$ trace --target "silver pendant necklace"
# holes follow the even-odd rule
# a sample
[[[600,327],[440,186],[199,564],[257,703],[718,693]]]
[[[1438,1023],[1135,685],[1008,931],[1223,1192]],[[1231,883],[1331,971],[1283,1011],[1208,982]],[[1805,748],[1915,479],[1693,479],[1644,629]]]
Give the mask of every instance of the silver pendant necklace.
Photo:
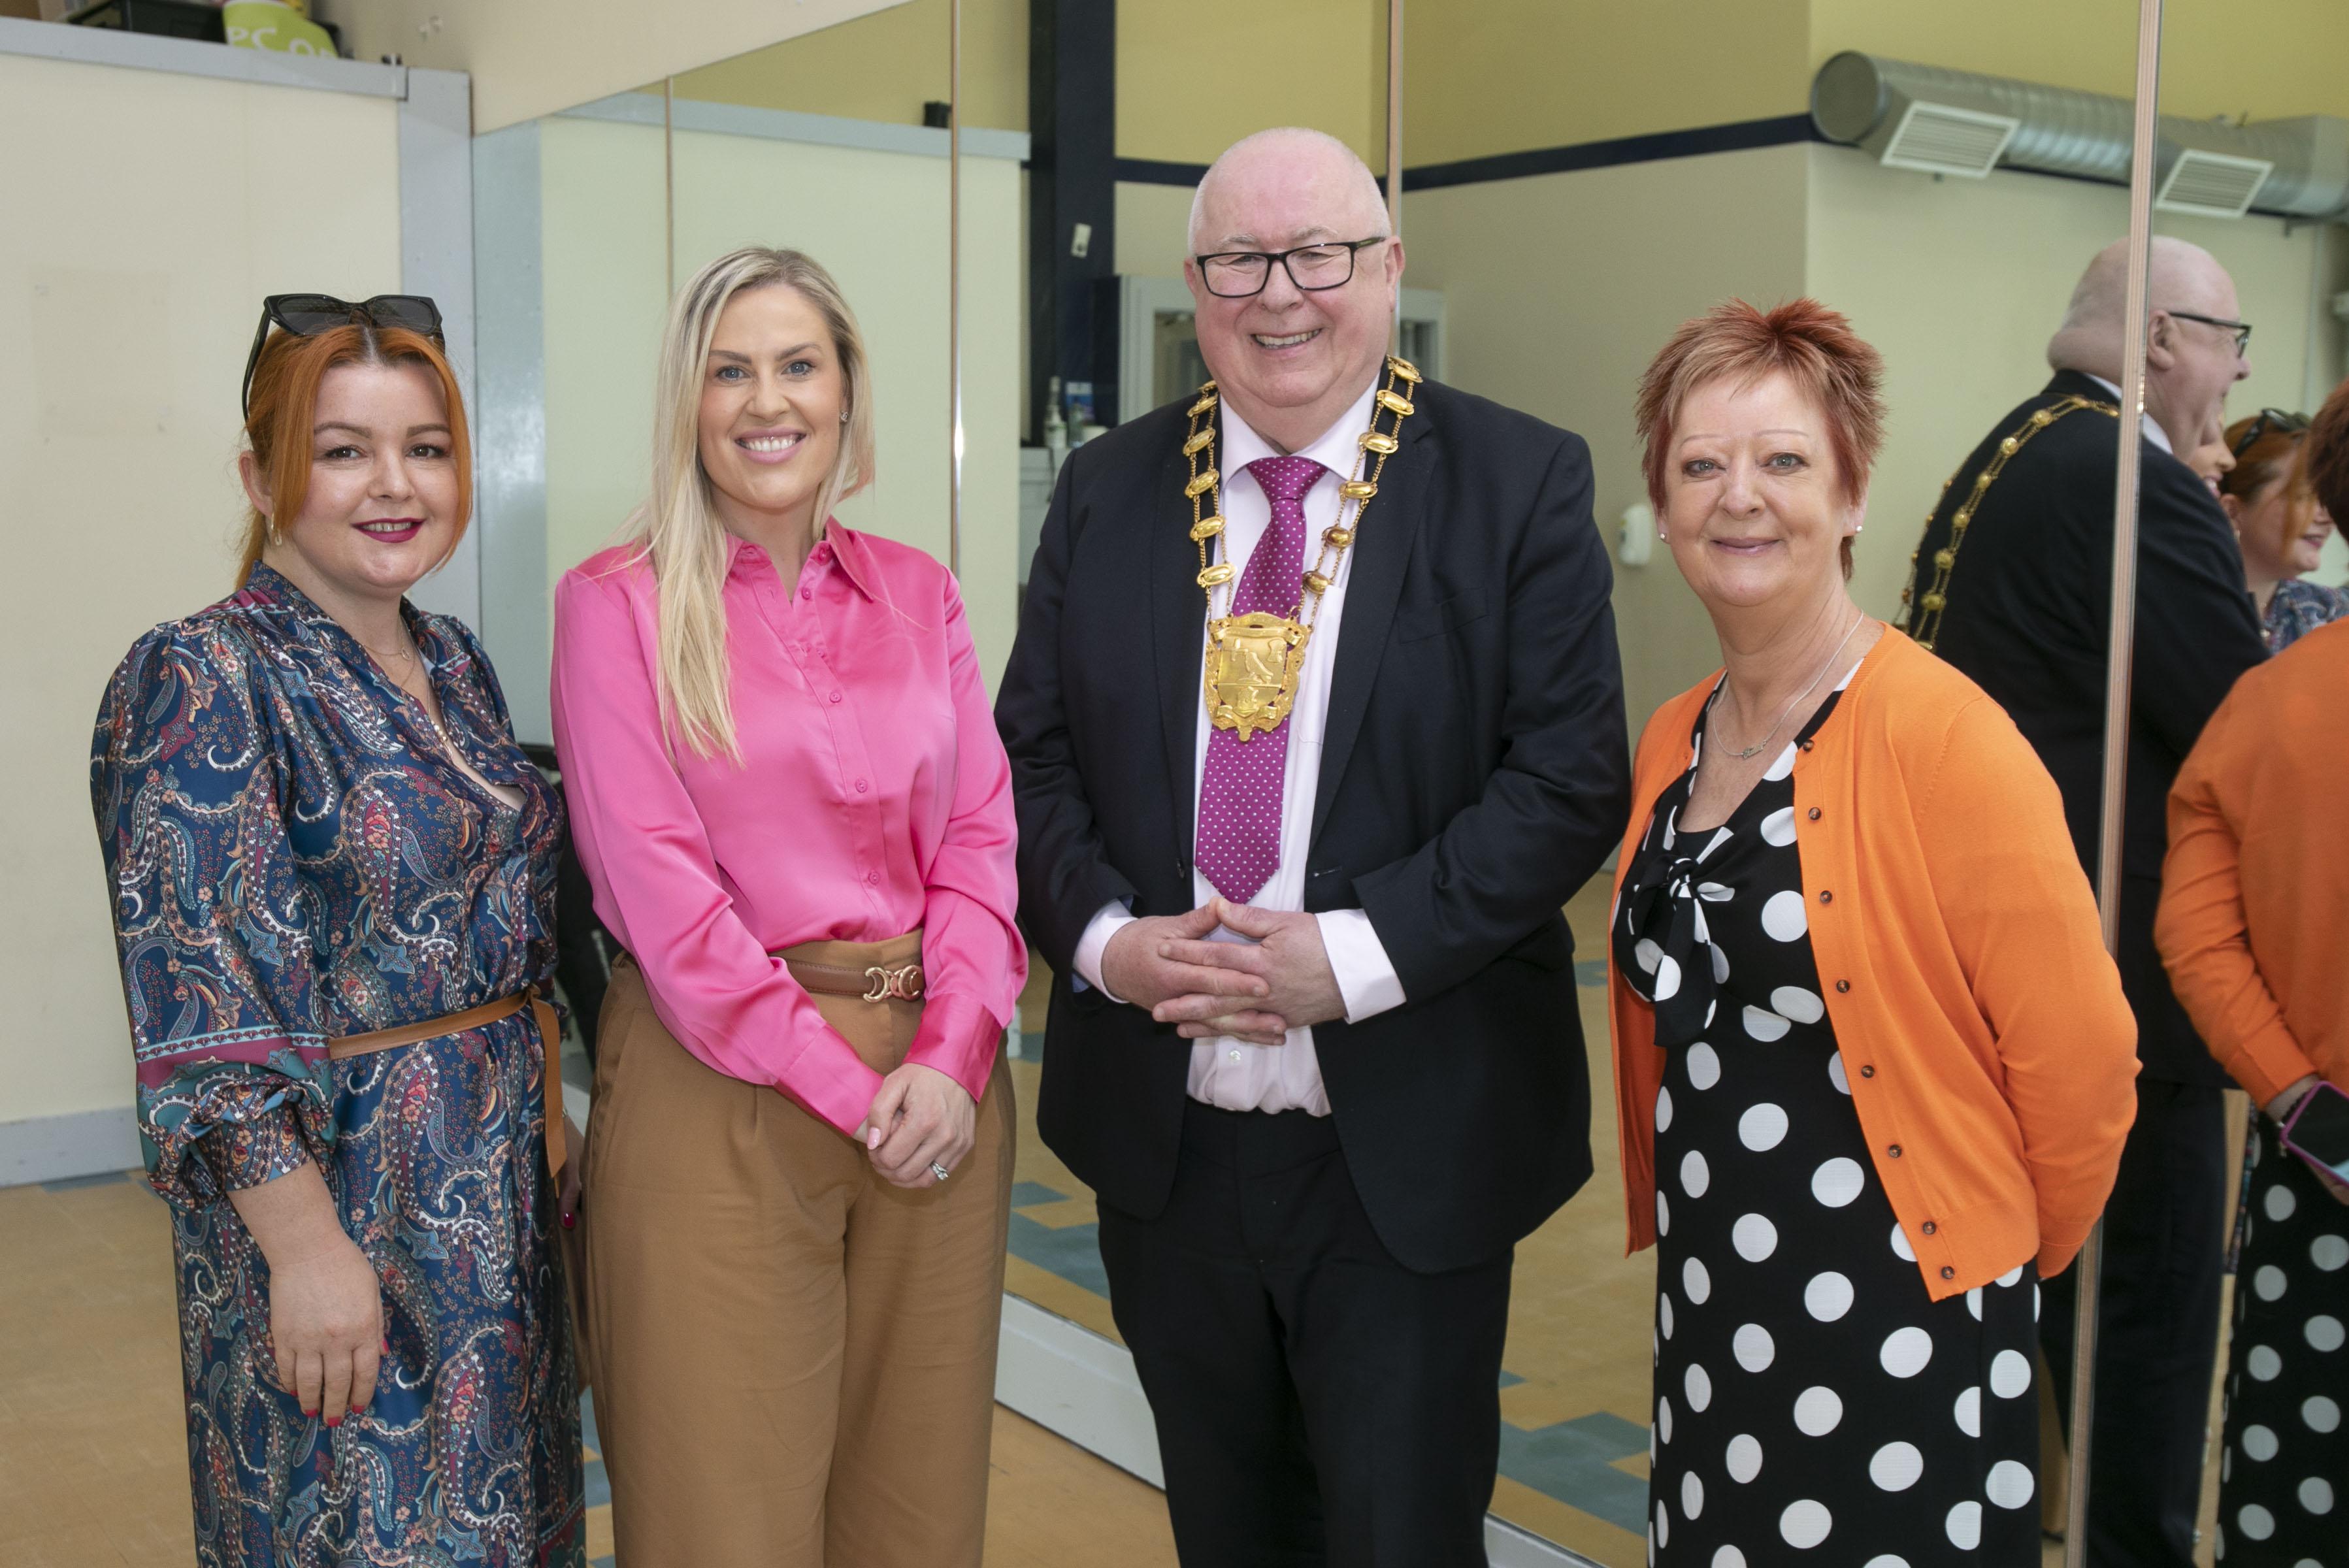
[[[1744,760],[1760,755],[1783,727],[1792,713],[1815,689],[1832,667],[1851,637],[1868,618],[1863,611],[1858,614],[1811,682],[1789,702],[1769,731],[1753,747],[1740,750],[1723,747],[1723,750],[1733,758]],[[1724,690],[1728,683],[1725,676],[1723,684]]]

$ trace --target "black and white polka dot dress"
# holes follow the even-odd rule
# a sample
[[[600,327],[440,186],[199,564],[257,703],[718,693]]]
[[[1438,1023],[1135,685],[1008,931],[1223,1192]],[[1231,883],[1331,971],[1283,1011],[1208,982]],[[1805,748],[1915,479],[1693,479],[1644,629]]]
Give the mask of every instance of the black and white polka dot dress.
[[[1797,751],[1835,713],[1840,686],[1724,824],[1698,831],[1681,829],[1706,717],[1694,727],[1690,771],[1663,793],[1624,882],[1611,938],[1619,971],[1657,1009],[1657,1043],[1668,1058],[1654,1111],[1659,1240],[1650,1559],[1664,1568],[1752,1568],[1802,1561],[1868,1568],[2039,1563],[2033,1344],[2038,1287],[2029,1264],[1965,1295],[1933,1302],[1872,1165],[1815,968],[1802,889],[1792,777]]]
[[[2258,1121],[2246,1238],[2239,1261],[2227,1381],[2217,1553],[2228,1568],[2343,1568],[2349,1563],[2349,1431],[2343,1424],[2349,1391],[2349,1208],[2337,1202],[2300,1160],[2282,1150],[2272,1124],[2263,1116]]]

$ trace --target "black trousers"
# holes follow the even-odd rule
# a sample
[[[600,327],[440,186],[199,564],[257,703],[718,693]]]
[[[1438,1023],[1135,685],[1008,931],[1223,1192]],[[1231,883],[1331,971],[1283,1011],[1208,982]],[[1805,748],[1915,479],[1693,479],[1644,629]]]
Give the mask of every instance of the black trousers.
[[[1189,1103],[1171,1201],[1160,1217],[1145,1222],[1102,1205],[1099,1235],[1117,1326],[1132,1349],[1156,1424],[1177,1551],[1186,1568],[1484,1568],[1483,1522],[1495,1481],[1500,1419],[1498,1392],[1512,1257],[1437,1275],[1410,1272],[1385,1253],[1364,1213],[1330,1120],[1300,1113],[1237,1113]]]
[[[2227,1191],[2223,1090],[2142,1078],[2137,1083],[2137,1109],[2106,1214],[2090,1467],[2087,1562],[2095,1568],[2190,1568],[2209,1398],[2218,1339]],[[2044,1284],[2039,1334],[2067,1431],[2069,1428],[2078,1268]]]

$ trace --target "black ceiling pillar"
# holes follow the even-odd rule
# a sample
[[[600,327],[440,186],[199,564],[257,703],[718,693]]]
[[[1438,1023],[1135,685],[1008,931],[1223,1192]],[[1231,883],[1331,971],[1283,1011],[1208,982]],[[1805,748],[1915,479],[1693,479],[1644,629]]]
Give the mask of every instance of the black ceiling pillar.
[[[1031,0],[1030,79],[1030,302],[1031,386],[1029,390],[1029,437],[1040,440],[1049,378],[1093,385],[1097,421],[1115,422],[1117,326],[1114,281],[1115,62],[1115,0]]]

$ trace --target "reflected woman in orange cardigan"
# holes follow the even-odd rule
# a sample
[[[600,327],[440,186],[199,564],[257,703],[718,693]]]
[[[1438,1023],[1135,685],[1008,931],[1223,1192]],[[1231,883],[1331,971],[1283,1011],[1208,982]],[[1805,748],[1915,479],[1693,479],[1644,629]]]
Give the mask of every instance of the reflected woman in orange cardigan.
[[[1880,430],[1879,358],[1836,313],[1804,299],[1765,313],[1733,301],[1683,326],[1647,371],[1637,405],[1650,493],[1673,558],[1713,618],[1725,666],[1658,711],[1640,743],[1609,944],[1620,1139],[1633,1248],[1659,1245],[1651,1532],[1658,1568],[1775,1562],[1822,1543],[1841,1559],[2038,1563],[2035,1281],[2068,1264],[2108,1194],[2134,1106],[2135,1032],[2052,781],[2005,714],[1966,678],[1859,610],[1846,588]]]
[[[2342,962],[2349,923],[2349,840],[2340,811],[2349,749],[2340,709],[2349,688],[2349,622],[2318,627],[2240,680],[2213,717],[2178,774],[2168,803],[2169,847],[2155,935],[2178,995],[2212,1053],[2259,1105],[2230,1349],[2219,1521],[2229,1566],[2340,1562],[2349,1501],[2349,1187],[2323,1174],[2284,1145],[2315,1149],[2320,1118],[2338,1126],[2344,1111],[2329,1092],[2349,1087],[2349,968]],[[2349,384],[2319,414],[2305,448],[2309,476],[2332,517],[2349,516]],[[2318,1090],[2326,1090],[2288,1136],[2282,1130]]]

